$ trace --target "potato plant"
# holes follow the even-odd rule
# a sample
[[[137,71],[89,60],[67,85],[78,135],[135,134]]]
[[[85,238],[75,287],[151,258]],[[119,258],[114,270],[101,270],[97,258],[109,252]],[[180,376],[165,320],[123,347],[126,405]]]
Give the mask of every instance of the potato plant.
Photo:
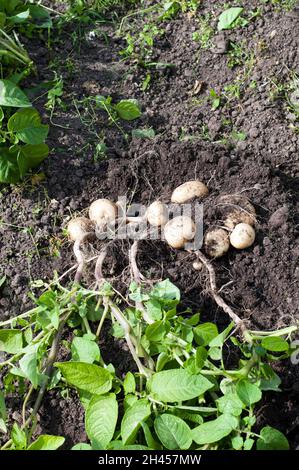
[[[38,298],[33,297],[35,308],[0,324],[0,349],[4,354],[0,367],[3,379],[4,391],[0,397],[0,428],[5,437],[2,449],[55,449],[64,444],[64,436],[34,435],[39,408],[47,391],[53,389],[62,392],[70,388],[75,389],[85,411],[85,429],[88,441],[74,444],[74,450],[127,450],[131,449],[178,450],[227,449],[244,450],[289,449],[288,439],[279,431],[267,425],[260,429],[256,426],[255,413],[264,394],[270,391],[279,392],[281,380],[272,367],[273,363],[289,357],[292,353],[291,338],[298,327],[292,326],[273,332],[249,330],[238,316],[219,295],[212,264],[199,249],[195,253],[198,261],[192,265],[195,270],[200,262],[205,266],[210,277],[210,289],[215,301],[232,320],[223,331],[219,331],[215,323],[201,322],[200,313],[182,309],[179,289],[167,279],[156,283],[146,282],[137,265],[138,242],[134,241],[130,249],[129,258],[132,281],[125,296],[119,293],[105,277],[103,265],[107,255],[106,237],[116,224],[131,224],[144,219],[165,231],[165,240],[174,249],[184,249],[184,242],[192,238],[195,224],[191,218],[185,216],[175,217],[166,223],[166,205],[158,201],[150,205],[144,216],[131,218],[125,213],[118,214],[117,205],[105,198],[92,202],[89,211],[89,218],[79,216],[68,223],[69,238],[74,242],[74,252],[76,259],[74,284],[67,287],[62,286],[59,277],[49,284],[40,281],[34,284],[44,290]],[[100,346],[100,340],[108,341],[102,325],[109,322],[111,336],[126,343],[131,358],[127,373],[119,373],[118,364],[105,361]],[[94,271],[95,285],[89,288],[84,287],[81,283],[86,260],[82,250],[84,243],[95,238],[95,234],[101,235],[102,247],[96,259]],[[251,224],[237,223],[236,216],[241,206],[233,205],[233,219],[236,225],[231,234],[231,243],[239,249],[249,246],[245,239],[248,234],[252,237],[254,230]],[[183,184],[173,192],[172,199],[188,200],[192,197],[207,197],[207,187],[200,182],[192,181]],[[23,395],[22,424],[8,420],[5,405],[6,393]],[[223,243],[223,233],[209,231],[209,243],[214,239],[214,250],[219,250]],[[62,342],[69,351],[64,360],[57,360],[65,331],[71,332],[71,340]],[[227,352],[233,345],[237,358],[231,361]],[[224,233],[227,250],[229,245],[227,231],[220,229]],[[237,247],[237,230],[240,234],[240,242]]]
[[[3,438],[3,449],[55,449],[64,443],[63,436],[35,436],[34,431],[39,406],[46,389],[64,390],[71,387],[76,390],[85,411],[85,426],[88,442],[77,443],[73,449],[253,449],[289,449],[288,441],[280,431],[267,426],[257,430],[255,413],[264,394],[271,390],[279,393],[281,381],[271,366],[274,362],[288,357],[291,352],[290,339],[295,327],[291,327],[275,332],[250,332],[251,342],[242,344],[235,335],[235,326],[232,322],[221,332],[214,323],[203,323],[198,312],[193,314],[180,308],[180,290],[167,279],[147,289],[131,282],[126,302],[122,299],[109,282],[103,281],[97,289],[91,290],[76,284],[69,288],[62,287],[57,280],[50,284],[39,283],[45,290],[35,301],[36,306],[32,310],[1,324],[0,337],[0,350],[7,354],[1,365],[4,387],[0,400],[0,427]],[[103,336],[103,324],[111,319],[110,335],[126,341],[132,358],[131,365],[126,374],[119,374],[116,364],[104,362],[98,340]],[[23,396],[22,425],[7,420],[5,408],[5,394],[17,393]],[[64,344],[69,350],[67,361],[56,362],[62,332],[66,329],[72,331],[72,340]],[[229,365],[226,352],[229,345],[233,345],[238,352],[239,360]],[[133,307],[132,302],[139,306]]]
[[[48,132],[48,126],[41,123],[41,118],[37,110],[32,107],[27,91],[20,88],[21,81],[31,73],[34,67],[33,63],[28,54],[21,44],[15,31],[16,27],[21,28],[22,24],[31,25],[27,32],[35,28],[44,28],[50,26],[50,18],[48,12],[42,7],[25,1],[16,1],[12,2],[4,0],[0,4],[0,48],[1,68],[0,91],[0,183],[16,183],[23,179],[28,170],[39,165],[48,154],[49,150],[45,142]]]

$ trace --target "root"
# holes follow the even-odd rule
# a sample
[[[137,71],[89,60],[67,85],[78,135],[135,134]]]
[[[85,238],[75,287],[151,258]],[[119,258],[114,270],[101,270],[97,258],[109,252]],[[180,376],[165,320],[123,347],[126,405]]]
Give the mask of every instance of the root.
[[[94,236],[94,232],[88,232],[80,239],[75,241],[73,248],[73,250],[77,263],[77,268],[74,280],[74,282],[79,284],[81,281],[84,269],[85,263],[85,257],[81,250],[81,245],[90,238]]]
[[[94,274],[98,285],[99,285],[104,282],[103,268],[103,264],[107,255],[107,248],[105,247],[100,253],[97,259],[95,267],[95,271]]]
[[[195,253],[197,257],[203,264],[207,270],[209,274],[210,290],[214,299],[216,303],[232,320],[235,323],[236,327],[240,329],[245,339],[249,341],[250,336],[248,331],[243,321],[221,297],[217,288],[216,277],[215,271],[211,263],[201,251],[196,251]]]
[[[135,240],[132,245],[129,251],[129,257],[131,272],[131,274],[133,278],[138,285],[145,279],[143,275],[140,272],[137,265],[137,259],[136,261],[138,249],[138,242],[139,241]]]

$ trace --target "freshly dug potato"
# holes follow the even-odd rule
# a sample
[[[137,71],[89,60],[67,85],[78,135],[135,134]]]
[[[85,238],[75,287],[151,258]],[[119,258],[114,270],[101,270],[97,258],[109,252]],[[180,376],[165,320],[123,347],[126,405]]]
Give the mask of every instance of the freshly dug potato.
[[[183,248],[185,244],[193,239],[196,231],[196,227],[193,221],[190,217],[186,216],[179,216],[174,218],[167,223],[164,228],[164,234],[166,242],[172,247],[178,249]]]
[[[240,223],[245,223],[254,226],[256,222],[256,212],[254,207],[246,197],[241,195],[234,194],[232,195],[224,195],[219,197],[216,202],[217,208],[217,212],[223,221],[225,226],[231,230],[233,230],[236,225]]]
[[[219,228],[214,228],[210,230],[205,234],[204,243],[205,251],[209,257],[214,258],[218,258],[224,255],[229,249],[230,245],[228,232],[226,230]]]
[[[157,226],[163,226],[167,223],[168,219],[168,211],[166,205],[164,204],[160,201],[154,201],[148,208],[146,213],[147,221],[148,221],[150,225]]]
[[[203,183],[197,180],[192,180],[194,181],[189,181],[177,187],[173,192],[171,198],[172,203],[182,204],[187,202],[195,198],[203,198],[207,196],[209,192],[207,186]]]
[[[230,241],[231,245],[237,249],[244,249],[249,247],[254,243],[255,237],[255,232],[254,228],[250,225],[245,223],[241,223],[237,225],[236,225],[230,236]]]
[[[197,270],[198,271],[202,270],[203,266],[203,265],[199,260],[195,260],[192,265],[193,269]]]
[[[90,232],[94,232],[94,225],[92,221],[85,217],[78,217],[76,218],[71,220],[68,225],[67,227],[67,231],[70,239],[73,241],[82,240],[83,236]]]
[[[112,222],[116,219],[117,215],[117,205],[107,199],[98,199],[91,204],[89,210],[89,218],[99,226],[104,226]]]

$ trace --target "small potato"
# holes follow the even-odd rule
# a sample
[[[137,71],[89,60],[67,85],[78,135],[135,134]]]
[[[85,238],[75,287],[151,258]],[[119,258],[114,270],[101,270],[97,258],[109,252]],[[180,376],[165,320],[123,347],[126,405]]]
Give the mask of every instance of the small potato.
[[[94,225],[92,221],[85,217],[78,217],[76,218],[71,220],[67,226],[67,230],[69,237],[72,241],[80,240],[84,237],[83,236],[90,232],[94,232]]]
[[[237,225],[236,226],[230,236],[230,242],[233,247],[237,249],[244,249],[249,247],[254,243],[255,237],[255,232],[254,228],[250,225],[245,223],[241,223]]]
[[[157,226],[163,226],[167,223],[168,219],[168,211],[166,205],[159,201],[154,201],[148,208],[146,214],[147,220],[150,225]]]
[[[187,216],[179,216],[174,218],[167,223],[164,228],[164,234],[166,242],[172,247],[178,249],[183,248],[186,243],[194,238],[196,230],[196,226],[191,218]]]
[[[219,228],[214,228],[210,230],[205,234],[204,245],[205,251],[209,257],[214,258],[218,258],[223,256],[229,249],[230,245],[228,232],[223,229]]]
[[[202,270],[203,266],[203,265],[199,260],[195,260],[192,265],[193,269],[197,270],[198,271]]]
[[[107,199],[98,199],[91,204],[89,210],[89,218],[96,223],[100,227],[104,226],[112,222],[116,219],[117,215],[117,205]]]
[[[228,195],[220,196],[217,200],[217,213],[222,217],[220,218],[224,221],[224,225],[232,231],[236,225],[240,223],[245,223],[254,226],[256,222],[256,212],[254,207],[246,197],[238,194],[234,194],[232,195]]]
[[[173,192],[171,198],[172,203],[182,204],[187,202],[191,200],[196,197],[201,199],[207,196],[209,192],[207,186],[203,183],[197,180],[192,180],[194,181],[189,181],[177,187]]]

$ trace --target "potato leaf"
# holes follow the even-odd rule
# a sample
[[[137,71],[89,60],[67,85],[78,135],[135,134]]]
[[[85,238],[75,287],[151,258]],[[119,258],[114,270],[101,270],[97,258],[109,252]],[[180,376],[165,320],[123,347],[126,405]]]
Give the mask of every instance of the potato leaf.
[[[105,450],[112,439],[114,434],[118,416],[118,405],[115,394],[112,393],[106,396],[94,396],[89,403],[86,413],[85,420],[86,432],[92,444],[93,449]]]
[[[2,329],[4,330],[0,330],[0,351],[2,351],[11,354],[15,354],[21,351],[23,347],[23,336],[22,331],[21,331],[17,329]]]
[[[191,431],[193,439],[198,445],[203,445],[220,441],[222,439],[227,436],[231,433],[233,429],[237,428],[238,424],[238,419],[230,415],[224,414],[214,420],[206,422],[195,428]]]
[[[37,145],[43,143],[47,137],[50,126],[41,124],[41,119],[39,114],[37,110],[33,108],[26,108],[18,111],[10,117],[7,125],[9,132],[15,132],[18,139],[25,143]]]
[[[287,438],[281,432],[276,429],[269,426],[265,426],[260,432],[260,437],[257,441],[257,450],[289,450],[289,444]]]
[[[77,388],[94,394],[101,395],[106,393],[112,388],[112,377],[109,371],[103,368],[93,364],[89,364],[82,362],[65,362],[63,363],[55,363],[55,366],[59,368],[63,376],[69,384]]]
[[[24,108],[31,107],[31,103],[23,91],[16,85],[12,81],[8,80],[0,80],[0,106],[19,107]]]
[[[189,449],[192,443],[192,436],[191,431],[188,425],[180,418],[176,416],[166,413],[164,413],[156,418],[154,424],[155,431],[160,440],[165,448],[170,450],[185,449]]]
[[[61,436],[44,435],[40,435],[35,441],[28,446],[26,450],[55,450],[62,446],[65,441],[65,438]]]
[[[124,445],[133,444],[135,440],[138,431],[141,425],[142,421],[144,421],[149,417],[151,413],[151,409],[149,403],[145,398],[134,403],[130,408],[126,410],[121,425],[121,431],[122,441]]]
[[[207,379],[200,374],[192,375],[186,370],[182,369],[172,369],[154,373],[149,382],[150,393],[158,400],[165,402],[177,402],[187,400],[203,395],[208,390],[213,387],[213,384]]]

